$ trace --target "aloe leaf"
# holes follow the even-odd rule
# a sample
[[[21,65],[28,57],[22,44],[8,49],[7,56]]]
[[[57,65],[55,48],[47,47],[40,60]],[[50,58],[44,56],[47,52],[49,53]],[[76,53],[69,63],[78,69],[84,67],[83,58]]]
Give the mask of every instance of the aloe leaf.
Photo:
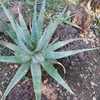
[[[10,24],[8,24],[1,19],[0,18],[0,23],[1,21],[4,26],[5,26],[4,31],[5,34],[6,32],[15,43],[17,42],[16,37],[16,33],[12,31]]]
[[[10,29],[7,29],[7,31],[6,29],[4,33],[7,33],[9,36],[13,41],[14,42],[17,44],[18,43],[16,35],[16,33]]]
[[[3,9],[8,18],[11,23],[11,25],[13,29],[16,33],[17,38],[19,39],[18,35],[19,33],[18,29],[17,28],[16,23],[12,15],[8,9],[6,9],[6,7],[2,4]],[[20,35],[20,37],[21,37],[21,36]]]
[[[2,7],[9,20],[11,23],[12,27],[16,33],[18,40],[19,41],[21,41],[21,37],[22,35],[21,33],[19,37],[19,34],[20,31],[18,25],[16,27],[16,23],[13,17],[12,18],[12,14],[8,11],[10,10],[6,9],[6,8],[2,3],[1,5]]]
[[[49,59],[57,59],[66,58],[66,57],[74,55],[80,53],[84,52],[89,51],[100,49],[98,46],[97,48],[93,48],[85,49],[80,49],[76,50],[64,51],[53,52],[53,51],[46,53],[46,58]]]
[[[32,33],[31,34],[32,42],[37,43],[37,39],[38,41],[37,37],[39,32],[38,27],[37,18],[35,18],[37,19],[33,18],[32,25]],[[34,14],[34,16],[35,16],[35,15]]]
[[[30,66],[28,65],[30,64],[24,64],[22,65],[21,65],[19,69],[17,71],[15,75],[9,84],[5,92],[4,93],[4,94],[1,100],[5,100],[6,97],[9,93],[14,87],[25,75],[28,71]]]
[[[13,28],[15,32],[17,32],[16,27],[16,25],[13,17],[12,16],[12,15],[8,9],[2,4],[1,5],[2,7],[9,20],[10,21]]]
[[[15,63],[20,64],[22,62],[19,60],[14,56],[0,56],[0,62],[11,63]]]
[[[38,0],[35,0],[34,9],[34,15],[36,15],[32,18],[34,19],[35,18],[36,20],[37,16],[37,4]]]
[[[61,18],[65,11],[65,9],[58,15],[60,16],[56,16],[58,17],[54,20],[51,19],[50,23],[49,24],[44,31],[43,34],[40,39],[38,43],[37,50],[40,50],[44,48],[45,49],[48,45],[48,44],[50,41],[52,37],[52,36],[56,30],[56,29],[60,23],[61,24],[63,21],[62,22]]]
[[[25,40],[31,47],[31,39],[29,31],[26,24],[24,19],[19,9],[18,8],[19,16],[19,21],[21,28],[23,32],[24,38],[25,36]]]
[[[22,56],[20,55],[24,54],[23,57],[24,55],[24,59],[25,57],[28,53],[24,51],[25,50],[12,43],[1,40],[0,41],[0,45],[4,46],[14,51],[14,54],[16,54],[17,52],[18,56]]]
[[[59,41],[51,45],[51,43],[48,47],[48,49],[54,51],[52,50],[56,50],[70,43],[75,41],[82,40],[81,38],[77,38],[75,39],[71,39],[63,41]]]
[[[29,37],[29,32],[27,26],[23,17],[19,9],[18,8],[19,18],[20,25],[24,31],[27,37],[28,35]]]
[[[25,44],[25,36],[24,38],[23,34],[24,36],[22,28],[17,24],[19,23],[16,23],[17,33],[16,32],[18,40],[19,43],[17,44],[27,52],[30,53],[30,52],[26,45]]]
[[[0,41],[0,45],[2,45],[14,51],[17,51],[15,50],[19,49],[15,44],[1,40]]]
[[[65,88],[67,89],[67,91],[73,94],[75,94],[73,92],[68,85],[62,78],[57,71],[58,70],[54,68],[53,65],[47,62],[44,62],[42,65],[45,71],[47,71],[49,75],[53,78],[61,85]]]
[[[41,89],[42,84],[41,80],[42,82],[41,75],[41,66],[37,63],[35,59],[32,59],[32,63],[31,68],[32,78],[34,89],[36,100],[41,100]]]
[[[38,27],[37,22],[36,20],[38,20],[34,18],[32,22],[32,32],[31,37],[33,42],[36,43],[37,43],[37,32],[38,28],[36,27]]]
[[[37,34],[39,33],[38,29],[37,16],[38,16],[37,11],[37,0],[35,0],[34,11],[32,23],[32,35],[31,33],[32,41],[36,43],[37,43]]]
[[[8,11],[10,10],[6,9],[6,8],[3,4],[1,5],[5,13],[9,19],[9,20],[11,23],[12,27],[16,33],[17,39],[19,43],[19,45],[25,49],[25,50],[29,52],[25,45],[24,46],[23,40],[25,40],[24,35],[23,33],[22,35],[23,32],[21,28],[18,24],[14,19],[12,16],[12,14]]]
[[[44,48],[47,47],[48,44],[53,34],[56,30],[57,27],[59,23],[60,22],[54,21],[55,22],[51,21],[45,30],[42,36],[39,41],[37,48],[38,50],[39,48],[39,50]]]
[[[31,59],[31,55],[30,55],[22,49],[21,50],[17,50],[15,53],[15,55],[16,59],[22,63],[25,63],[30,61]]]
[[[38,24],[39,28],[41,35],[40,33],[39,39],[41,36],[43,31],[44,19],[45,16],[44,16],[46,9],[45,8],[46,4],[46,0],[43,0],[42,3],[42,5],[39,16],[38,17]]]
[[[24,40],[25,42],[25,36],[23,35],[26,35],[22,33],[24,33],[20,25],[16,22],[15,21],[16,27],[16,33],[19,44],[21,44]]]
[[[59,39],[59,37],[55,38],[48,46],[48,47],[52,45],[58,41]]]

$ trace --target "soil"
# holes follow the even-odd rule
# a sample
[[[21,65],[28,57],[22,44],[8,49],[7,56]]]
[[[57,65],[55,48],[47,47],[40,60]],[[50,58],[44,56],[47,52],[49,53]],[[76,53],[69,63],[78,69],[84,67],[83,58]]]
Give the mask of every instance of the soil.
[[[100,52],[99,50],[95,50],[95,51],[81,53],[67,58],[68,59],[63,59],[59,60],[65,67],[67,73],[65,74],[64,75],[63,70],[61,67],[57,66],[57,68],[59,72],[63,78],[69,85],[76,95],[74,96],[69,93],[55,81],[49,76],[45,73],[43,74],[42,93],[42,100],[100,100],[100,61],[99,63],[100,57]],[[23,78],[12,90],[9,94],[6,100],[35,100],[34,92],[31,78]],[[0,99],[3,94],[5,90],[11,79],[14,75],[19,66],[15,64],[0,63]],[[91,39],[91,41],[85,41],[87,40],[82,41],[78,41],[73,43],[71,43],[60,49],[61,50],[68,50],[77,49],[88,48],[93,47],[100,46],[100,41],[99,37],[96,37],[95,34],[94,35],[92,31],[89,33],[84,36]],[[76,28],[68,25],[63,25],[58,27],[52,39],[58,38],[58,40],[67,40],[69,39],[81,37],[79,29]],[[11,51],[6,48],[2,47],[2,49],[0,49],[0,55],[11,55],[12,53],[12,51]],[[5,35],[2,33],[0,33],[0,39],[9,41],[11,39],[6,35]]]

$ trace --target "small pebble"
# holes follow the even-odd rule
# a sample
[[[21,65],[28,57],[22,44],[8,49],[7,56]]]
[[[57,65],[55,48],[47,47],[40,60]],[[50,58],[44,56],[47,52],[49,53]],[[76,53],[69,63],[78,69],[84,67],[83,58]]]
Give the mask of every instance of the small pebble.
[[[93,97],[93,100],[96,100],[96,97]]]
[[[3,94],[1,90],[0,91],[0,96],[4,95]]]
[[[7,73],[3,74],[6,76],[9,74]]]

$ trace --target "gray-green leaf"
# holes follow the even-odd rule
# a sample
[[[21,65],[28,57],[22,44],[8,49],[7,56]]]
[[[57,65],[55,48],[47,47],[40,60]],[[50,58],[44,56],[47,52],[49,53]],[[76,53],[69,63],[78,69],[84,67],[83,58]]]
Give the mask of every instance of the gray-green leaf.
[[[23,77],[23,75],[24,77],[27,72],[28,72],[30,65],[28,64],[24,64],[22,65],[21,65],[19,69],[17,71],[15,75],[9,84],[5,92],[4,93],[4,94],[1,100],[5,100],[6,97],[9,93],[14,87]]]
[[[0,62],[9,63],[16,63],[18,64],[23,63],[14,56],[0,56]]]
[[[61,51],[55,52],[51,51],[46,53],[46,58],[49,59],[57,59],[66,58],[66,57],[74,55],[80,53],[84,52],[89,51],[100,49],[98,46],[97,48],[81,49],[75,50],[65,51]]]
[[[71,39],[63,41],[59,41],[51,45],[51,43],[48,47],[48,49],[54,51],[52,50],[56,50],[70,43],[75,41],[82,40],[81,38],[77,38],[75,39]]]
[[[73,94],[75,94],[73,92],[68,85],[61,77],[57,71],[58,70],[54,68],[53,65],[47,62],[44,62],[42,65],[45,70],[46,71],[47,71],[49,75],[53,78],[61,85],[66,89],[68,90],[66,91],[68,91]]]
[[[41,100],[41,90],[42,82],[41,75],[42,77],[41,72],[41,66],[36,62],[38,61],[33,58],[32,60],[31,69],[32,78],[34,89],[36,100]]]

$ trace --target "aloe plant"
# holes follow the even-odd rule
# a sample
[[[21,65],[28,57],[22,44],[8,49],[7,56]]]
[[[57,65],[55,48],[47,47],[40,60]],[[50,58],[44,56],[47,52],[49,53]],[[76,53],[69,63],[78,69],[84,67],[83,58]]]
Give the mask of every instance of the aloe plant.
[[[46,1],[47,0],[43,0],[40,12],[38,14],[37,9],[37,0],[35,2],[34,9],[34,13],[32,23],[32,27],[31,31],[29,30],[28,29],[20,10],[18,10],[19,12],[19,21],[17,22],[11,14],[11,12],[3,5],[5,4],[1,4],[1,8],[2,7],[10,22],[13,29],[13,31],[11,30],[7,30],[8,34],[11,38],[13,41],[13,43],[0,40],[0,45],[2,45],[14,51],[14,55],[10,56],[0,56],[0,62],[13,63],[20,64],[20,66],[16,72],[15,76],[11,79],[11,81],[8,86],[4,93],[1,100],[5,100],[7,95],[9,94],[9,93],[14,87],[26,74],[30,69],[31,71],[31,72],[33,84],[35,95],[36,100],[41,100],[41,88],[42,82],[41,78],[42,74],[41,68],[42,68],[53,78],[69,92],[73,94],[75,93],[70,89],[70,88],[68,85],[62,78],[57,71],[58,70],[54,67],[54,63],[52,62],[57,62],[57,59],[66,58],[69,56],[86,51],[97,49],[98,48],[83,49],[79,50],[61,51],[55,51],[62,47],[66,45],[71,42],[79,40],[80,39],[73,39],[62,41],[55,41],[51,43],[50,42],[51,38],[57,27],[57,26],[63,22],[62,19],[64,12],[59,14],[57,18],[56,16],[56,19],[51,19],[48,25],[44,29],[44,17]]]

